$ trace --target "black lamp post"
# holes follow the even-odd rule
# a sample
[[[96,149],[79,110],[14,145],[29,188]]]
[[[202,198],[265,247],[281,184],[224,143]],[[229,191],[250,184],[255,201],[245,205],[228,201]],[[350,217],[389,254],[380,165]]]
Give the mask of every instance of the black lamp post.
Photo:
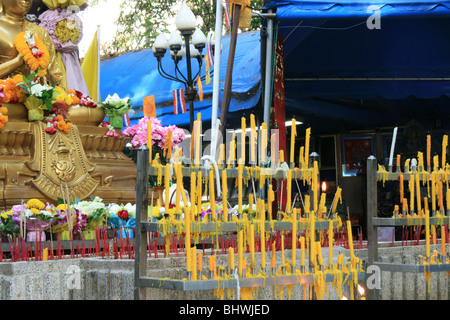
[[[206,37],[200,30],[196,28],[197,22],[194,15],[187,5],[183,3],[181,8],[176,17],[176,23],[177,31],[172,32],[171,37],[167,40],[164,34],[159,34],[155,40],[153,47],[153,52],[158,62],[158,71],[163,78],[178,82],[183,83],[185,87],[185,97],[189,104],[190,122],[190,129],[193,133],[194,117],[194,101],[197,94],[197,91],[194,85],[195,80],[199,76],[202,66],[202,51],[206,45]],[[168,48],[170,49],[172,58],[175,66],[174,74],[172,75],[166,72],[162,65],[162,60]],[[186,56],[187,72],[186,76],[181,72],[178,66],[184,55]],[[191,59],[196,58],[198,63],[198,72],[193,76]]]

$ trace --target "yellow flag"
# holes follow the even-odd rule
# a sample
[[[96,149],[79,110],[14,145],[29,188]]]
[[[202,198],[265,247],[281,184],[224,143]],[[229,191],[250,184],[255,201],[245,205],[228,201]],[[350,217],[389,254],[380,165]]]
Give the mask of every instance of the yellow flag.
[[[101,96],[99,90],[99,69],[98,71],[99,63],[98,35],[98,32],[96,32],[83,61],[81,67],[89,93],[89,94],[93,101],[97,102],[101,102]]]

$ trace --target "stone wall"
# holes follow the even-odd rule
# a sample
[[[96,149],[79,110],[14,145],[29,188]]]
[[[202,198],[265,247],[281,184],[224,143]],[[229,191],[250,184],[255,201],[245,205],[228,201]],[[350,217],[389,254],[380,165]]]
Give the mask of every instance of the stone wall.
[[[94,258],[69,259],[40,262],[0,263],[0,300],[132,300],[134,296],[134,260],[110,260]],[[431,274],[430,291],[427,295],[425,275],[421,274],[382,272],[381,293],[381,299],[390,300],[394,299],[405,300],[422,299],[447,300],[449,296],[449,289],[448,280],[444,272]],[[151,277],[181,279],[185,277],[185,259],[181,256],[168,258],[148,259],[147,274]],[[185,292],[161,289],[147,289],[147,298],[153,300],[175,300],[179,299],[188,300],[219,299],[214,294],[214,290]],[[407,247],[379,248],[380,262],[392,262],[415,263],[417,256],[424,253],[424,246],[411,246]],[[273,287],[267,287],[254,290],[254,298],[262,300],[279,299],[288,300],[288,288],[283,288],[282,294]],[[293,290],[290,298],[294,300],[303,299],[303,287],[296,285]],[[348,251],[342,248],[334,247],[335,256],[342,253],[348,258]],[[217,260],[217,266],[226,264],[228,257],[218,255]],[[356,255],[363,259],[367,258],[367,250],[356,250]],[[237,290],[231,290],[229,296],[225,295],[225,299],[237,299]],[[330,284],[329,299],[338,299]],[[342,290],[345,296],[349,297],[349,289],[346,285]],[[324,247],[323,252],[324,261],[328,260],[327,255],[328,249]],[[208,262],[207,251],[204,258],[204,267]],[[290,251],[286,249],[286,259],[291,257]],[[270,261],[270,252],[266,261]],[[259,257],[257,253],[256,258],[258,264]],[[73,276],[80,274],[79,279]],[[300,259],[300,251],[296,255]],[[366,281],[359,281],[364,285]],[[79,283],[73,280],[80,279]],[[74,285],[80,287],[70,288]],[[282,260],[277,256],[277,261]]]

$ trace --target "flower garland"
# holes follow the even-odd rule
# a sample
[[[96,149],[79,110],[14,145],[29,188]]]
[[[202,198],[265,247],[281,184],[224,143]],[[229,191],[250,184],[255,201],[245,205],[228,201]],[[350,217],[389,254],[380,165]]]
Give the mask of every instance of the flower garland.
[[[115,130],[115,128],[111,125],[109,121],[105,121],[100,124],[100,127],[108,128],[108,130],[106,134],[106,136],[110,136],[112,137],[119,138],[120,136]]]
[[[19,74],[13,77],[14,78],[1,79],[0,84],[2,95],[0,95],[0,103],[13,103],[23,102],[25,98],[26,93],[18,84],[23,83],[23,76]]]
[[[0,110],[0,130],[4,128],[5,124],[7,123],[9,119],[8,118],[8,109],[6,107],[2,107],[1,105]]]
[[[65,133],[66,134],[70,132],[72,128],[72,124],[69,122],[65,121],[63,117],[61,115],[57,115],[57,116],[51,119],[46,120],[47,126],[46,130],[45,128],[46,133],[51,134],[56,134],[57,130],[59,130]]]
[[[14,44],[18,52],[22,54],[24,60],[27,64],[31,70],[37,73],[39,77],[44,77],[47,73],[47,68],[50,62],[50,56],[47,48],[45,44],[38,37],[34,35],[28,30],[27,31],[19,33],[14,40]]]

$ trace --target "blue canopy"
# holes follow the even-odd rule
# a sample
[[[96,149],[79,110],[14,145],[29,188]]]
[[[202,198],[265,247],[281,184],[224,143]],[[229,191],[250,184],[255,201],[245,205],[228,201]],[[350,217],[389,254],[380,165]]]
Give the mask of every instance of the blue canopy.
[[[267,6],[276,12],[278,33],[284,42],[286,88],[286,117],[298,116],[315,127],[314,131],[338,132],[342,130],[362,129],[406,124],[412,117],[431,124],[438,116],[447,116],[450,90],[450,1],[408,1],[404,0],[384,1],[358,1],[344,0],[340,1],[310,0],[271,0]],[[367,19],[375,14],[378,8],[380,28],[373,28]],[[368,10],[371,5],[377,6]]]
[[[154,94],[157,107],[157,117],[161,120],[163,125],[188,126],[190,121],[189,114],[189,106],[186,100],[188,112],[184,114],[174,115],[173,100],[173,90],[184,87],[181,83],[165,79],[158,73],[157,61],[150,49],[131,52],[101,62],[101,89],[102,97],[116,93],[122,98],[130,97],[135,114],[131,116],[131,124],[136,123],[143,115],[143,98]],[[232,95],[229,110],[231,119],[234,112],[252,108],[258,103],[261,93],[260,58],[260,37],[259,32],[246,32],[238,35],[233,74]],[[207,85],[203,81],[203,90],[204,98],[202,102],[196,100],[194,105],[195,113],[202,112],[202,120],[206,121],[211,120],[211,110],[212,102],[213,80]],[[220,80],[220,92],[219,107],[221,103],[226,71],[230,40],[230,36],[224,36],[222,43],[223,47],[221,59]],[[174,64],[168,51],[161,62],[166,73],[173,74]],[[185,57],[179,64],[181,72],[187,75]],[[195,59],[192,59],[193,71],[194,75],[198,70],[198,65]],[[203,65],[201,75],[205,75],[205,66]]]

